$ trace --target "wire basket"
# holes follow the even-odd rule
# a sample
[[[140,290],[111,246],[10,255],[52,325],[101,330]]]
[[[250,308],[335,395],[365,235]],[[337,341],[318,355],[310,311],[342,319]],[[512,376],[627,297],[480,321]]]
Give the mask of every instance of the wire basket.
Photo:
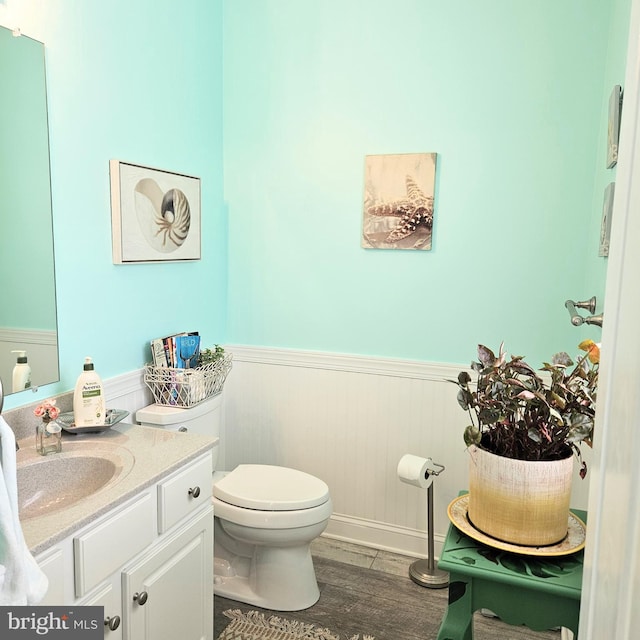
[[[144,376],[144,381],[151,391],[157,404],[187,408],[194,406],[221,392],[227,376],[232,367],[232,354],[228,353],[214,362],[191,369],[183,369],[164,367],[159,367],[149,364],[145,365]]]

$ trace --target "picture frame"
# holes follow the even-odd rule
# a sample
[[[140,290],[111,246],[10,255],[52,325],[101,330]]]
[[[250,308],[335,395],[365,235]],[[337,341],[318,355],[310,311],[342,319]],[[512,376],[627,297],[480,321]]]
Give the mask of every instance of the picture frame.
[[[370,155],[365,156],[364,196],[363,200],[361,248],[368,249],[415,250],[429,251],[432,247],[432,236],[433,232],[437,153],[417,153]]]
[[[612,182],[605,188],[603,206],[599,248],[598,257],[608,257],[609,251],[611,228],[611,222],[615,189],[615,183]]]
[[[621,114],[622,106],[622,87],[619,85],[615,85],[611,93],[609,101],[608,124],[607,147],[607,157],[606,168],[612,168],[617,164]]]
[[[110,172],[112,227],[112,244],[113,264],[119,264],[194,261],[201,259],[201,187],[199,178],[174,172],[112,159],[109,166]]]

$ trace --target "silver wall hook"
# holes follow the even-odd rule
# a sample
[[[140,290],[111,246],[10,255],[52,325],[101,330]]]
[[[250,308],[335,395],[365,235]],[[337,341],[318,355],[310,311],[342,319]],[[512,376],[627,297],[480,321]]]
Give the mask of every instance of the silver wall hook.
[[[594,315],[596,306],[596,297],[592,296],[591,298],[585,301],[574,302],[573,300],[568,300],[565,302],[565,306],[569,311],[571,319],[571,323],[575,326],[579,326],[584,323],[602,327],[603,321],[603,314]],[[588,310],[591,315],[584,317],[580,315],[577,311],[578,308]]]

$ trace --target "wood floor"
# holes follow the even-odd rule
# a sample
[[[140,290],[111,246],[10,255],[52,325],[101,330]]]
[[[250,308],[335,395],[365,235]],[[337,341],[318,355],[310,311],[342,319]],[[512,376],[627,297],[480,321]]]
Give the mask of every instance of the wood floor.
[[[317,578],[321,593],[318,603],[306,610],[295,612],[273,612],[220,597],[214,596],[215,616],[214,639],[230,621],[221,613],[228,609],[255,610],[289,619],[298,620],[328,628],[345,640],[356,634],[370,634],[377,640],[435,640],[447,604],[448,590],[424,588],[412,582],[408,576],[408,567],[415,559],[352,544],[321,538],[313,542],[312,549]],[[561,634],[557,631],[537,633],[522,627],[514,627],[476,612],[474,620],[474,640],[560,640]]]

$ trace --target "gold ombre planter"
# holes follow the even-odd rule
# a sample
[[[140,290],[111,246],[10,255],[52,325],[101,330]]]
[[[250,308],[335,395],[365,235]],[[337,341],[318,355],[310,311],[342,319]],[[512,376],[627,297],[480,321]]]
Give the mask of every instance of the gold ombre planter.
[[[573,457],[570,453],[567,458],[556,461],[525,461],[502,457],[475,446],[470,446],[468,450],[470,455],[470,468],[468,517],[474,527],[493,538],[510,543],[531,546],[543,546],[556,544],[567,535],[573,465]]]

